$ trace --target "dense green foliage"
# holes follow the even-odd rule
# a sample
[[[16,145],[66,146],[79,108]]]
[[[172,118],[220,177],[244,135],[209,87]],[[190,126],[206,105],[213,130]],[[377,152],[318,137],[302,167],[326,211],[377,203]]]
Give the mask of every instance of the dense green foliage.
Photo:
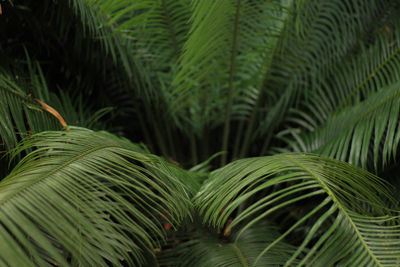
[[[0,2],[0,266],[342,266],[400,266],[399,174],[400,110],[400,6],[397,0],[127,0],[12,1]]]

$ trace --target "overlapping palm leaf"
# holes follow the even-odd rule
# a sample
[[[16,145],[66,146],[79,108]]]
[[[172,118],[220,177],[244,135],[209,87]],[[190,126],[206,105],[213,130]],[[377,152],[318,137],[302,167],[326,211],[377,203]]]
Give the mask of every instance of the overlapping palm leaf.
[[[273,216],[274,212],[287,208],[303,200],[312,201],[313,207],[305,211],[302,217],[283,230],[283,234],[270,244],[266,244],[265,248],[258,258],[267,253],[281,240],[300,228],[303,223],[311,224],[297,248],[285,265],[290,266],[296,260],[300,260],[300,265],[317,266],[340,264],[344,266],[394,266],[399,262],[400,248],[398,219],[387,207],[387,203],[393,201],[386,184],[376,176],[343,162],[306,154],[281,154],[275,156],[245,159],[234,162],[221,169],[214,171],[196,198],[196,202],[205,222],[218,227],[223,227],[229,217],[239,212],[229,227],[234,227],[240,223],[245,224],[243,231],[259,221]]]
[[[296,151],[312,151],[357,165],[378,171],[384,169],[389,160],[396,159],[400,136],[398,124],[400,92],[399,88],[400,84],[397,82],[377,92],[364,101],[352,107],[348,107],[338,114],[330,116],[325,124],[314,132],[303,137],[299,136],[294,133],[295,139],[292,149]]]
[[[176,171],[161,160],[144,152],[136,145],[107,133],[72,128],[69,132],[43,132],[20,144],[13,155],[28,148],[36,148],[33,152],[23,159],[15,168],[0,184],[0,263],[11,266],[45,266],[49,264],[97,266],[120,265],[124,261],[131,265],[143,263],[145,253],[152,255],[152,250],[164,236],[162,222],[166,220],[171,224],[181,221],[188,215],[189,207],[190,188],[183,184],[182,175],[176,176]]]

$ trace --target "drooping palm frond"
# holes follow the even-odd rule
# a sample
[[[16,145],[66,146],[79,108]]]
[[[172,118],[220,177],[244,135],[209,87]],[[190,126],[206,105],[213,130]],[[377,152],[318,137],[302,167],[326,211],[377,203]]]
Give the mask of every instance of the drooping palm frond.
[[[400,100],[400,83],[397,82],[371,95],[365,100],[354,106],[344,109],[338,114],[331,114],[323,126],[308,134],[300,135],[293,131],[289,132],[294,135],[293,140],[288,139],[291,150],[296,151],[313,152],[334,158],[377,171],[384,169],[388,161],[395,160],[397,153],[400,137],[398,121],[400,110],[399,102]]]
[[[180,240],[178,235],[171,239],[173,248],[167,250],[160,253],[161,254],[158,258],[158,263],[162,266],[184,266],[201,267],[211,266],[220,267],[224,266],[228,267],[245,266],[282,266],[290,257],[295,251],[295,247],[282,241],[268,253],[264,254],[260,259],[257,264],[254,264],[257,257],[263,250],[267,244],[276,240],[280,235],[277,227],[267,222],[263,222],[246,229],[236,241],[236,238],[239,231],[236,231],[220,238],[215,234],[208,230],[189,233],[185,236],[188,240]]]
[[[399,260],[400,251],[398,218],[392,216],[386,203],[392,201],[390,194],[384,182],[374,175],[345,163],[312,155],[298,154],[282,154],[269,157],[253,158],[236,161],[221,169],[215,171],[197,196],[196,202],[205,222],[222,228],[230,215],[239,209],[239,213],[232,222],[231,228],[240,223],[246,224],[242,231],[261,220],[272,216],[273,213],[305,200],[313,201],[314,205],[305,211],[302,217],[283,229],[284,233],[271,244],[266,244],[264,251],[258,256],[258,260],[283,238],[287,237],[305,223],[310,223],[310,217],[314,219],[289,260],[284,264],[289,267],[296,259],[300,260],[300,265],[306,265],[317,266],[320,259],[327,265],[341,264],[353,266],[394,266]]]
[[[123,260],[131,265],[143,263],[143,253],[152,253],[152,249],[165,236],[161,221],[166,219],[171,225],[181,221],[188,215],[189,205],[189,191],[180,179],[174,176],[175,171],[161,160],[144,152],[137,146],[126,140],[117,138],[105,132],[93,132],[89,130],[73,128],[65,132],[43,132],[19,145],[14,155],[28,147],[36,149],[19,163],[9,176],[0,182],[0,263],[11,266],[45,266],[49,264],[95,266],[120,265]]]

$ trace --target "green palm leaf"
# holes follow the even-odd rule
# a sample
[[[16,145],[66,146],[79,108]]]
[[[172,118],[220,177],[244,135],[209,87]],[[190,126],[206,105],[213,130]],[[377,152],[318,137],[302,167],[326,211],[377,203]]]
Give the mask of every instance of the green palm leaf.
[[[14,154],[29,148],[37,148],[22,160],[11,173],[0,184],[0,263],[11,266],[43,266],[53,263],[61,265],[106,266],[110,263],[119,266],[123,260],[130,265],[144,263],[143,253],[153,253],[152,249],[165,236],[161,221],[166,220],[172,224],[184,220],[190,206],[188,200],[190,192],[175,175],[176,172],[160,160],[144,152],[137,146],[126,140],[117,138],[107,133],[74,128],[66,132],[43,132],[19,145]]]
[[[348,107],[336,115],[332,114],[322,126],[310,134],[301,135],[291,132],[294,136],[294,140],[288,141],[293,151],[297,151],[314,152],[367,168],[368,164],[370,169],[380,170],[385,168],[388,161],[396,158],[397,150],[400,138],[400,132],[398,126],[398,118],[400,110],[399,102],[400,98],[399,81],[370,95],[367,99],[352,107]]]
[[[317,264],[322,258],[326,265],[341,264],[348,266],[392,266],[399,262],[400,248],[400,227],[394,224],[397,219],[391,215],[385,203],[391,200],[390,194],[383,181],[377,177],[367,172],[342,162],[311,155],[297,154],[283,154],[275,156],[240,160],[232,163],[214,172],[197,197],[196,202],[200,211],[205,216],[203,221],[221,228],[229,216],[239,209],[239,213],[231,224],[231,228],[241,222],[246,224],[242,231],[261,220],[270,216],[275,212],[293,205],[302,200],[314,201],[313,207],[307,210],[303,216],[285,229],[283,234],[270,244],[266,244],[264,251],[259,255],[258,259],[268,252],[281,240],[300,228],[303,223],[310,223],[310,217],[314,218],[311,228],[304,232],[304,239],[299,243],[296,251],[284,266],[290,266],[297,259],[301,260],[300,265],[309,265],[310,260]],[[253,204],[246,204],[253,196]],[[339,247],[344,248],[342,253],[338,254]]]

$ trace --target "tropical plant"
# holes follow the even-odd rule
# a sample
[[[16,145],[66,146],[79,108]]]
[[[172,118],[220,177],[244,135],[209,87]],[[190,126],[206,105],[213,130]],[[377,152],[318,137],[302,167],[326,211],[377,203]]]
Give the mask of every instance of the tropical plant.
[[[0,262],[0,266],[358,266],[400,266],[400,223],[398,159],[400,136],[400,4],[394,0],[125,0],[9,1],[0,2]]]

